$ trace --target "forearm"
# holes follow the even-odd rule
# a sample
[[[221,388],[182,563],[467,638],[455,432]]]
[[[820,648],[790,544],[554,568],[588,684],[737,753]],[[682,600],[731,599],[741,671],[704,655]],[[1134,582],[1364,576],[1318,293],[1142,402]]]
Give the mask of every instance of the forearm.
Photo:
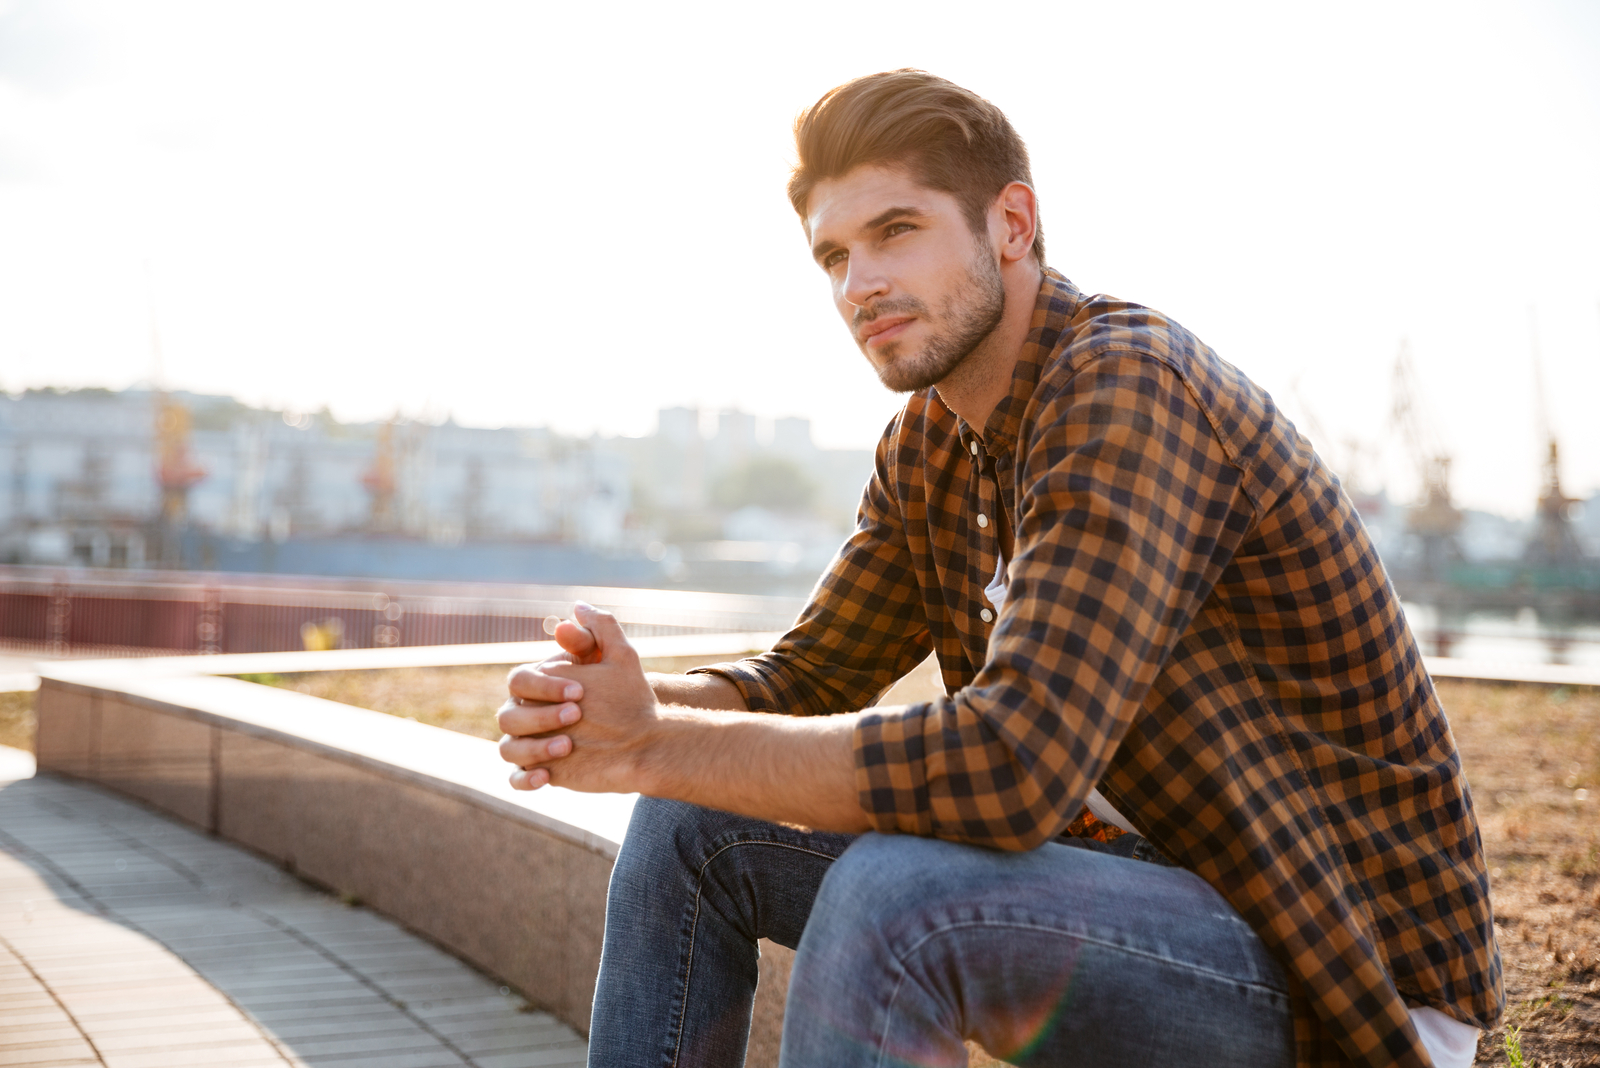
[[[795,717],[677,707],[662,708],[639,767],[641,792],[776,822],[796,824],[819,830],[861,833],[872,828],[858,801],[853,744],[854,714],[819,717]]]
[[[713,674],[698,674],[690,675],[649,672],[645,674],[659,704],[705,710],[747,712],[748,708],[738,688],[726,678]]]

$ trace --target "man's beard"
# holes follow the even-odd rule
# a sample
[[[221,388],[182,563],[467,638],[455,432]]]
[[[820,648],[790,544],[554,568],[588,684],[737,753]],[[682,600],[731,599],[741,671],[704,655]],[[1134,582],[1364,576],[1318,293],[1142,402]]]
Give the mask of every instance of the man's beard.
[[[998,267],[985,243],[969,266],[967,283],[944,308],[942,319],[949,329],[931,336],[920,352],[897,358],[898,343],[891,343],[883,354],[884,362],[875,369],[882,384],[891,391],[903,393],[917,391],[937,384],[947,378],[989,336],[1002,320],[1005,307],[1004,284]],[[874,305],[870,318],[858,311],[853,324],[856,330],[863,324],[884,315],[913,314],[931,322],[926,304],[916,297],[908,296]]]

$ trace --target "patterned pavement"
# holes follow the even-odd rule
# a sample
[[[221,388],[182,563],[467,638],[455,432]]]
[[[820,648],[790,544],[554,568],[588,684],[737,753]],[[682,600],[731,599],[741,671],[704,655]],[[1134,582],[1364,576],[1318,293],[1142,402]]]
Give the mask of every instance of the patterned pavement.
[[[586,1043],[570,1029],[444,952],[364,908],[351,907],[245,852],[95,788],[47,776],[2,781],[29,770],[15,758],[0,762],[0,1067],[240,1068],[289,1065],[311,1068],[577,1068],[585,1063]]]

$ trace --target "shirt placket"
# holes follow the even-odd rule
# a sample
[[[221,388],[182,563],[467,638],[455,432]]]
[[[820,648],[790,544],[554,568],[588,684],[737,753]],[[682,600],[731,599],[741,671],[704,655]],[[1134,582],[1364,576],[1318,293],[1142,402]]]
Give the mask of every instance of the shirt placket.
[[[995,611],[981,591],[991,583],[996,572],[1000,547],[1000,528],[1002,517],[992,459],[974,436],[969,445],[972,461],[972,484],[968,499],[972,502],[968,530],[969,558],[976,563],[976,572],[970,578],[977,592],[973,600],[982,635],[986,639],[996,617]]]

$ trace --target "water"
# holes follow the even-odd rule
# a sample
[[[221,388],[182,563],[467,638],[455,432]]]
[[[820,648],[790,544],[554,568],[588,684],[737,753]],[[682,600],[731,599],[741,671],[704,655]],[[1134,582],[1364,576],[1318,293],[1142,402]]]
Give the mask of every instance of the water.
[[[1474,613],[1465,617],[1443,620],[1435,606],[1406,603],[1402,606],[1425,654],[1526,664],[1556,664],[1600,668],[1600,625],[1589,623],[1557,627],[1542,621],[1533,609],[1525,608],[1514,616]]]

